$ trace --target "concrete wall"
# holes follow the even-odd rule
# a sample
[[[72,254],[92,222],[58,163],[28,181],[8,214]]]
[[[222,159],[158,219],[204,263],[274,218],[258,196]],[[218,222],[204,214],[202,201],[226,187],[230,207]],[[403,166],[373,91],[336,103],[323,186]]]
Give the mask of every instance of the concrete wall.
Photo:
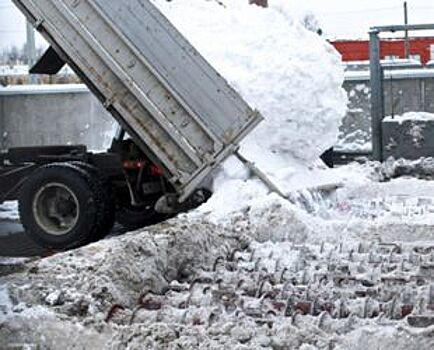
[[[82,85],[50,85],[48,86],[20,86],[0,88],[0,149],[17,146],[68,144],[85,144],[92,149],[104,149],[110,142],[115,124],[113,119],[87,89]],[[434,69],[406,69],[389,71],[385,76],[384,89],[386,115],[399,115],[411,111],[425,111],[434,113]],[[346,72],[346,79],[344,85],[349,97],[348,111],[341,128],[341,141],[352,142],[357,139],[357,144],[370,143],[370,98],[369,73],[365,71]]]
[[[4,149],[15,146],[51,145],[64,144],[85,144],[91,149],[103,149],[109,145],[115,128],[114,120],[90,92],[82,85],[71,85],[65,86],[60,85],[56,86],[23,86],[0,89],[0,148]]]
[[[434,120],[416,115],[414,119],[406,117],[405,119],[399,118],[386,118],[383,122],[383,153],[384,159],[391,157],[397,158],[414,159],[418,159],[421,157],[432,157],[434,154]]]
[[[412,111],[422,111],[434,113],[434,69],[408,69],[388,71],[385,73],[384,88],[385,116],[400,115]],[[366,142],[370,142],[371,136],[370,100],[371,94],[369,79],[369,72],[347,72],[344,87],[348,94],[349,100],[348,111],[341,128],[341,139],[353,134],[362,139]]]

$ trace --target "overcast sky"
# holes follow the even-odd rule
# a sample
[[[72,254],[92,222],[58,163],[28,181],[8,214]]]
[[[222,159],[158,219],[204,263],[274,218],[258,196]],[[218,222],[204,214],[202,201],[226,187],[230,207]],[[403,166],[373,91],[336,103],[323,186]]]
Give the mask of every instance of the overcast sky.
[[[397,24],[403,24],[403,0],[287,0],[293,3],[298,12],[306,10],[310,10],[316,15],[320,22],[325,34],[329,38],[364,38],[370,26],[378,25]],[[25,29],[24,18],[15,8],[10,0],[0,0],[0,48],[13,45],[21,46],[25,40]],[[408,0],[409,14],[409,19],[411,24],[422,23],[434,23],[434,0]],[[39,45],[42,41],[38,39]]]
[[[289,0],[311,10],[317,17],[322,25],[326,36],[330,38],[367,38],[367,33],[370,27],[375,26],[395,24],[404,24],[404,19],[403,0]],[[434,0],[407,0],[409,12],[409,24],[428,23],[434,23]]]

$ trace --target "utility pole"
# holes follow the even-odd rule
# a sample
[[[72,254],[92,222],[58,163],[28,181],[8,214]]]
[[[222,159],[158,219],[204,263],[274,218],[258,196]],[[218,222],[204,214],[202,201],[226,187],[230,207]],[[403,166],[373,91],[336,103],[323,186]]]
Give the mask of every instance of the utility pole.
[[[31,24],[27,21],[26,22],[26,31],[27,35],[26,46],[26,51],[27,61],[29,69],[35,64],[36,60],[36,51],[35,36],[35,32]],[[35,75],[30,75],[29,80],[31,84],[35,84],[37,83]]]
[[[409,59],[410,55],[410,50],[409,33],[407,29],[405,31],[405,58],[408,59]],[[404,4],[404,23],[406,27],[408,24],[408,12],[407,1],[405,1]]]

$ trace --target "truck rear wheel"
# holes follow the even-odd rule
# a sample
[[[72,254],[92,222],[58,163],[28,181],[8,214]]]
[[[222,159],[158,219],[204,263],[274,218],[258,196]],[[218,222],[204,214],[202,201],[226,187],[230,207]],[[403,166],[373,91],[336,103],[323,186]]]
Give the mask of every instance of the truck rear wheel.
[[[68,249],[83,245],[91,241],[96,226],[100,225],[101,215],[101,208],[103,195],[97,187],[93,185],[91,175],[82,168],[66,163],[57,163],[44,166],[36,170],[26,181],[21,190],[19,201],[19,209],[21,221],[27,234],[37,243],[44,247],[58,249]]]
[[[96,192],[101,194],[100,202],[102,203],[98,207],[99,211],[98,215],[99,215],[98,225],[95,225],[94,230],[91,236],[91,242],[97,241],[107,236],[113,229],[116,219],[116,211],[112,188],[110,181],[104,176],[98,168],[90,164],[77,161],[69,162],[69,163],[82,169],[90,175],[91,183]]]

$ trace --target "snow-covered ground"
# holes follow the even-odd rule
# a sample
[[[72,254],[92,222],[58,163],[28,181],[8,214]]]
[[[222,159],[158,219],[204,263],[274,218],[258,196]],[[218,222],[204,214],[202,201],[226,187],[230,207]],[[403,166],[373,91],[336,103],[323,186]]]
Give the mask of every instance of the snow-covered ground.
[[[1,279],[0,300],[0,347],[16,338],[26,344],[37,344],[52,348],[72,347],[129,349],[146,347],[154,349],[198,348],[269,349],[431,349],[434,344],[432,336],[433,327],[414,327],[409,324],[424,322],[424,317],[433,316],[432,304],[434,300],[434,218],[432,212],[434,200],[434,184],[423,179],[401,178],[381,183],[377,164],[354,165],[333,170],[345,180],[345,186],[333,194],[309,197],[309,193],[301,193],[296,206],[271,195],[262,205],[256,204],[221,218],[200,211],[181,216],[161,225],[107,240],[76,250],[27,264],[19,274],[9,274]]]
[[[171,1],[155,0],[156,4],[249,102],[264,114],[266,121],[242,143],[241,153],[257,163],[288,197],[289,201],[270,191],[234,158],[229,159],[216,173],[213,198],[196,210],[155,226],[29,263],[11,262],[0,271],[0,348],[16,344],[49,348],[172,349],[430,349],[434,348],[434,325],[428,326],[434,311],[434,218],[432,214],[434,199],[434,184],[428,181],[430,171],[420,171],[418,178],[396,178],[403,167],[392,164],[353,164],[330,171],[317,158],[336,141],[339,124],[345,112],[346,97],[342,89],[343,73],[338,56],[331,46],[318,36],[305,30],[290,15],[292,6],[285,0],[274,0],[268,10],[247,5],[247,1]],[[426,161],[420,166],[410,164],[414,169],[429,168],[432,162]]]
[[[28,75],[29,73],[29,67],[26,65],[0,65],[0,76],[9,76]],[[57,74],[64,75],[74,74],[70,67],[66,66],[61,69],[61,71]]]
[[[19,216],[18,212],[17,203],[15,202],[7,202],[0,205],[0,220],[4,222],[8,221],[13,222],[19,220]]]
[[[22,232],[23,230],[21,225],[19,222],[19,215],[17,206],[17,202],[7,202],[0,206],[0,238],[15,233]],[[2,250],[0,245],[0,261],[2,260],[1,256]]]
[[[409,112],[402,115],[394,116],[389,116],[384,118],[385,121],[396,121],[400,123],[407,121],[433,121],[434,119],[434,114],[425,112]]]

